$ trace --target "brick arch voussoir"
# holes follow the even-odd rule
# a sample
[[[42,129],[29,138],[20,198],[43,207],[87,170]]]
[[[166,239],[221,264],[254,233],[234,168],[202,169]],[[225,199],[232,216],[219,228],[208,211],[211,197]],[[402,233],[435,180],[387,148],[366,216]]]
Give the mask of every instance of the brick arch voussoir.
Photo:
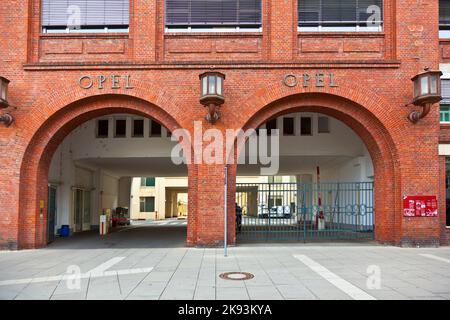
[[[40,96],[33,104],[28,113],[33,114],[33,121],[29,123],[29,130],[23,134],[25,140],[30,141],[32,136],[47,119],[65,107],[86,99],[95,98],[111,95],[135,98],[145,101],[152,105],[164,107],[164,110],[174,118],[178,123],[182,123],[182,116],[178,111],[179,107],[174,102],[175,100],[167,90],[158,84],[153,83],[150,85],[141,82],[133,83],[133,89],[127,89],[123,88],[119,89],[105,88],[103,89],[93,88],[86,90],[79,87],[62,88],[58,91],[58,95],[48,95]]]
[[[390,124],[388,120],[390,115],[396,114],[395,109],[391,103],[368,88],[370,87],[364,87],[352,81],[345,79],[340,79],[339,87],[303,87],[299,85],[294,87],[285,86],[281,81],[266,86],[258,89],[250,95],[243,98],[238,105],[242,106],[242,110],[246,110],[247,117],[241,117],[240,128],[244,126],[254,114],[268,105],[287,97],[307,93],[326,94],[335,96],[352,102],[367,110],[377,118],[382,123],[388,128]]]

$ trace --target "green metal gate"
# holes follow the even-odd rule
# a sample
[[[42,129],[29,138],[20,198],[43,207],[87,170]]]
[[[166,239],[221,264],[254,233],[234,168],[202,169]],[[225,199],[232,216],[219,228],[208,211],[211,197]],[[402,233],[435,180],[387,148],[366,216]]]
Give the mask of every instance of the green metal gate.
[[[318,183],[238,183],[236,191],[236,201],[243,211],[241,231],[237,229],[237,241],[302,241],[327,240],[372,240],[374,236],[374,217],[373,182],[332,183],[328,182]]]

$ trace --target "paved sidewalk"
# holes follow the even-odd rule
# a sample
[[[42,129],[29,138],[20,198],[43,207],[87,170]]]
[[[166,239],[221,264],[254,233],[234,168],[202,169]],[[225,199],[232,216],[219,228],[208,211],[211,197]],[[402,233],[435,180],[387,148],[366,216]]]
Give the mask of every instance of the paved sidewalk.
[[[45,249],[14,252],[0,252],[0,299],[232,299],[236,300],[259,299],[269,300],[288,299],[450,299],[450,247],[430,249],[408,249],[373,245],[337,244],[306,245],[302,244],[256,245],[246,245],[230,248],[228,257],[224,257],[221,249],[186,248],[182,246],[185,230],[183,226],[174,226],[161,229],[135,227],[110,235],[104,240],[93,234],[57,242]],[[218,277],[221,273],[234,271],[251,272],[255,278],[245,281],[225,280]],[[76,270],[81,273],[80,286],[67,272]],[[153,235],[148,238],[144,237],[149,231]],[[159,241],[151,238],[158,236]]]

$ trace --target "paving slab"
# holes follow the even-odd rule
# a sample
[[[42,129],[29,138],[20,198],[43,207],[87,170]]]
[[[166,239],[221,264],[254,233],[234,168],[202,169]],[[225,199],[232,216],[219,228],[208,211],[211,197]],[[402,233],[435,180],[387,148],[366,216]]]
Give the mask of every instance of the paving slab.
[[[0,252],[0,300],[23,299],[52,299],[56,300],[75,299],[145,299],[149,300],[168,299],[226,299],[243,301],[250,299],[272,300],[283,299],[352,299],[340,285],[336,286],[330,278],[322,273],[325,269],[351,287],[359,289],[376,299],[396,300],[411,299],[441,299],[450,300],[450,265],[445,259],[450,259],[450,247],[432,248],[404,248],[381,246],[374,244],[335,244],[331,243],[309,244],[242,244],[229,248],[229,257],[223,257],[223,250],[219,248],[185,248],[186,229],[152,226],[150,231],[143,227],[127,229],[109,235],[103,240],[95,234],[82,234],[66,239],[59,239],[47,248],[12,252]],[[69,266],[78,266],[84,274],[106,263],[112,259],[117,262],[107,268],[100,277],[88,276],[81,279],[79,289],[70,289],[65,280],[51,281],[42,278],[66,275]],[[253,279],[245,281],[224,280],[218,277],[222,272],[248,272],[254,275]],[[381,288],[368,288],[369,271],[374,267],[379,267]],[[321,268],[315,271],[297,259],[295,255],[305,255]],[[153,268],[138,274],[120,274],[121,270],[132,270],[139,268]],[[430,258],[430,254],[443,259]]]

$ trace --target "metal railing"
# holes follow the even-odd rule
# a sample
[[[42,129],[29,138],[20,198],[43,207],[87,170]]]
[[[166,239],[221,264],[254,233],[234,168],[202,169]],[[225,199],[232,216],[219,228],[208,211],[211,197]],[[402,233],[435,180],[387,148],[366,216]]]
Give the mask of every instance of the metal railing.
[[[238,183],[236,191],[236,202],[242,209],[243,214],[241,230],[237,231],[237,241],[280,241],[345,240],[361,239],[370,240],[374,238],[374,217],[373,182],[352,182],[348,183],[336,182],[323,182],[319,184],[315,183]]]

